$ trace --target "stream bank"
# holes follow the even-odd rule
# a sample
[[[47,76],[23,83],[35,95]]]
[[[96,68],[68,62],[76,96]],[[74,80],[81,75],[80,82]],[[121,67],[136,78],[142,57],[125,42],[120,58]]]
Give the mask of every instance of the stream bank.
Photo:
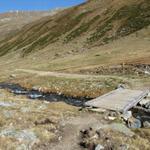
[[[61,94],[55,93],[46,93],[33,89],[30,90],[22,87],[18,84],[10,83],[6,83],[2,82],[1,84],[0,82],[0,89],[5,89],[14,94],[15,95],[23,95],[29,98],[30,99],[34,100],[36,99],[43,100],[51,102],[60,102],[62,101],[70,105],[76,106],[79,107],[83,107],[85,102],[89,100],[90,100],[90,99],[83,97],[75,97],[67,96],[63,94],[59,93]]]

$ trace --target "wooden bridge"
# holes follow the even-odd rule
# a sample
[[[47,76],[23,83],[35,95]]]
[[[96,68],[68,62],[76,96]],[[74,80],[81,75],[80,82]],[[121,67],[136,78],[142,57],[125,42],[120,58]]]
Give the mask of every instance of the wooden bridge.
[[[137,103],[147,96],[149,92],[147,89],[147,91],[133,90],[132,90],[120,88],[119,89],[112,91],[104,95],[92,100],[85,103],[85,106],[93,107],[97,108],[101,108],[114,111],[118,111],[122,113],[127,111],[133,107],[137,105]]]

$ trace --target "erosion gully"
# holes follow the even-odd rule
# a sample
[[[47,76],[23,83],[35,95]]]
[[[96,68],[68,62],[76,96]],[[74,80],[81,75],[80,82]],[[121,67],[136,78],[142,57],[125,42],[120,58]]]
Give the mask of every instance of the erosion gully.
[[[90,99],[83,97],[75,97],[67,96],[62,94],[54,93],[47,93],[41,92],[37,90],[29,90],[20,86],[19,84],[10,83],[6,83],[2,82],[1,84],[0,82],[0,89],[5,89],[12,93],[16,95],[23,95],[29,98],[30,99],[35,100],[35,99],[48,101],[51,102],[58,102],[62,101],[70,105],[72,105],[78,107],[83,107],[85,102],[89,100],[90,100]]]

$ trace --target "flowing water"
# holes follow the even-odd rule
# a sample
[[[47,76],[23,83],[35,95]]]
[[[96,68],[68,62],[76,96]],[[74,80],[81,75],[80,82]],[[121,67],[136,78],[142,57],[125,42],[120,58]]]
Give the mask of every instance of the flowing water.
[[[83,97],[76,97],[66,96],[62,94],[52,93],[47,93],[41,92],[37,90],[28,90],[22,87],[18,84],[8,83],[0,83],[0,88],[2,89],[6,89],[12,93],[16,95],[23,95],[29,98],[30,99],[36,100],[34,99],[45,100],[51,102],[58,102],[62,101],[68,104],[75,106],[80,107],[84,106],[84,102],[89,100],[91,100]]]

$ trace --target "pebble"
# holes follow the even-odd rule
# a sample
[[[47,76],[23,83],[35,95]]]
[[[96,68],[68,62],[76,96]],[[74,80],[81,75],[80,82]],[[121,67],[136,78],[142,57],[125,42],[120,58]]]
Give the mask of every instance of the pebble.
[[[150,128],[150,122],[148,121],[146,121],[143,123],[143,127],[146,128]]]
[[[130,111],[128,111],[122,114],[124,115],[120,116],[126,121],[130,118],[132,117],[132,112]]]
[[[128,150],[129,148],[129,146],[125,144],[121,144],[123,145],[120,145],[120,149],[118,150]]]
[[[138,103],[142,106],[143,106],[150,102],[150,99],[148,98],[142,100]]]
[[[140,120],[138,119],[133,119],[135,118],[131,119],[128,121],[128,127],[132,129],[135,129],[143,127],[142,126],[142,124]]]
[[[117,118],[115,117],[108,116],[108,120],[109,120],[113,121]]]
[[[104,147],[102,145],[98,144],[95,149],[96,150],[104,150]]]

